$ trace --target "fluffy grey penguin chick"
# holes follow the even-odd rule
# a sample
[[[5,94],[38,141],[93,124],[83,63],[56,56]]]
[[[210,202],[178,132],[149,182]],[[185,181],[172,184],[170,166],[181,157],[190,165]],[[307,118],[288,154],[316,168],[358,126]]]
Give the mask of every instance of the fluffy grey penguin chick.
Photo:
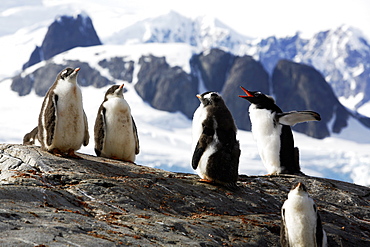
[[[311,111],[301,111],[283,112],[275,103],[273,98],[257,91],[249,91],[242,87],[240,88],[247,94],[238,97],[248,100],[251,104],[249,108],[249,114],[252,126],[252,131],[254,138],[256,141],[261,159],[269,174],[269,175],[284,174],[303,174],[300,169],[299,160],[299,149],[294,147],[294,141],[292,131],[290,126],[303,122],[310,121],[318,121],[322,119],[318,113]]]
[[[281,210],[282,220],[280,237],[281,247],[309,247],[313,246],[322,247],[327,247],[327,239],[326,232],[323,230],[321,220],[315,203],[312,198],[309,197],[305,185],[302,183],[298,183],[293,186],[288,195],[288,199],[284,203]]]
[[[240,152],[239,143],[236,137],[237,130],[232,116],[221,96],[215,92],[207,92],[196,96],[200,99],[200,104],[194,114],[192,126],[193,143],[192,146],[193,153],[192,160],[192,167],[202,179],[201,181],[225,185],[228,187],[235,187],[238,177],[238,172]]]
[[[123,95],[123,90],[124,84],[120,85],[115,85],[109,88],[106,93],[103,101],[98,111],[94,128],[95,150],[96,155],[98,156],[115,159],[132,162],[133,163],[137,154],[139,153],[139,140],[136,127],[135,122],[131,114],[131,109]]]
[[[38,139],[41,144],[42,149],[57,155],[78,158],[81,158],[74,153],[77,149],[80,149],[81,145],[87,146],[89,142],[88,123],[83,107],[81,90],[77,83],[77,76],[80,69],[66,68],[59,73],[54,83],[47,92],[43,102],[39,116],[38,127]]]

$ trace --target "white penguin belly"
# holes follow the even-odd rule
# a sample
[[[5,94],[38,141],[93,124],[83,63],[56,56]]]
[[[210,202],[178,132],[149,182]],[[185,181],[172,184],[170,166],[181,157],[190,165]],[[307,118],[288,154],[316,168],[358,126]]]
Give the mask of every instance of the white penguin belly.
[[[199,106],[194,113],[193,117],[192,126],[192,152],[194,152],[195,148],[200,137],[203,131],[203,127],[202,124],[205,119],[206,119],[207,115],[207,113],[202,104]]]
[[[121,99],[110,99],[103,104],[106,110],[105,118],[106,122],[106,133],[105,142],[103,146],[102,155],[108,157],[113,157],[124,160],[135,162],[135,149],[136,145],[134,136],[132,119],[130,109],[126,101]]]
[[[67,151],[71,149],[76,150],[80,149],[84,139],[85,130],[84,115],[82,103],[82,95],[80,90],[78,86],[70,83],[61,83],[55,88],[55,92],[58,96],[57,109],[57,114],[55,132],[52,145],[51,145],[50,149],[57,148],[63,151]]]
[[[283,208],[285,208],[285,225],[290,246],[315,246],[316,238],[316,222],[317,218],[316,213],[313,206],[314,204],[311,198],[306,197],[302,197],[294,200],[295,204],[288,200],[284,203]]]
[[[264,109],[258,109],[252,104],[249,109],[253,136],[257,143],[257,145],[261,159],[269,174],[275,174],[281,172],[280,161],[280,150],[281,144],[280,137],[282,129],[282,125],[278,124],[274,126],[275,113],[271,113],[271,111]]]

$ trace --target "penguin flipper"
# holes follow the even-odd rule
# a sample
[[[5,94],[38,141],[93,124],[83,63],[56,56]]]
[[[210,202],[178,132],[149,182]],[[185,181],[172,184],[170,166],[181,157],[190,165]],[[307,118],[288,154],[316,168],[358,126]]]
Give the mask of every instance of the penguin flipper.
[[[314,203],[313,208],[314,206],[314,210],[317,216],[316,225],[316,245],[322,247],[326,245],[322,242],[326,242],[324,240],[324,231],[323,231],[321,219],[319,213],[318,213],[316,205]]]
[[[38,130],[38,126],[36,126],[33,130],[25,135],[23,139],[23,145],[34,145],[36,140],[37,140]]]
[[[133,117],[131,115],[133,127],[133,131],[135,142],[135,154],[139,154],[140,148],[139,144],[139,140],[137,132],[137,128]]]
[[[105,140],[106,135],[105,134],[106,128],[105,115],[106,109],[101,105],[98,111],[97,117],[95,122],[94,131],[95,147],[94,149],[97,156],[100,156],[102,151]]]
[[[43,118],[44,118],[42,122],[46,125],[42,128],[46,129],[46,133],[43,130],[43,134],[45,133],[46,135],[46,144],[47,146],[51,146],[53,141],[57,118],[57,112],[58,96],[57,94],[51,95],[49,93],[47,104],[44,108]]]
[[[289,247],[288,237],[287,234],[285,226],[285,211],[284,206],[281,211],[282,215],[280,231],[280,243],[282,247]]]
[[[90,136],[89,137],[88,124],[87,118],[85,112],[86,111],[83,111],[84,123],[85,128],[84,131],[84,136],[83,145],[86,146],[88,145]]]
[[[276,114],[276,118],[277,122],[283,125],[286,125],[293,126],[298,123],[310,121],[320,121],[321,119],[320,115],[316,112],[312,111],[293,111],[289,112],[283,113],[278,113]]]
[[[192,161],[192,166],[194,170],[197,169],[199,162],[202,156],[205,151],[207,146],[212,142],[214,133],[215,133],[215,130],[206,126],[207,125],[203,125],[203,130],[201,135],[198,141],[193,154]]]
[[[199,144],[199,140],[196,146],[195,150],[193,154],[192,161],[192,167],[195,171],[197,169],[199,162],[205,150],[205,148],[201,147],[200,142]]]

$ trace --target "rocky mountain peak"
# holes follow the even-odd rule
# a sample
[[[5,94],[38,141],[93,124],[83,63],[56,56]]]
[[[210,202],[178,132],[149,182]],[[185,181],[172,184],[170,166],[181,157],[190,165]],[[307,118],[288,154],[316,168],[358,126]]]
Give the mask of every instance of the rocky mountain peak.
[[[41,46],[40,47],[36,47],[27,63],[23,65],[23,69],[24,69],[44,60],[47,60],[58,54],[76,47],[84,47],[98,45],[102,44],[94,28],[91,18],[85,14],[81,13],[76,16],[59,16],[49,27]]]
[[[199,17],[194,19],[188,18],[174,11],[168,12],[168,14],[153,18],[151,18],[138,22],[133,25],[122,30],[111,36],[106,43],[121,44],[144,43],[187,43],[197,48],[199,52],[216,47],[220,47],[224,49],[238,50],[238,47],[245,44],[248,38],[239,34],[215,18],[205,17]]]

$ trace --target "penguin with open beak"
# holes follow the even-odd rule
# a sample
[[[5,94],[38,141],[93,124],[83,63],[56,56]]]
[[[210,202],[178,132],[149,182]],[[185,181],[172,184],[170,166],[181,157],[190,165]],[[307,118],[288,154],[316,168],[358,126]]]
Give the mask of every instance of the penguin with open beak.
[[[269,174],[269,175],[286,174],[302,174],[299,163],[299,149],[294,147],[294,141],[292,131],[290,126],[292,126],[298,123],[309,121],[320,121],[321,117],[318,113],[311,111],[301,111],[283,112],[275,103],[273,98],[257,91],[249,91],[242,87],[240,88],[247,94],[238,96],[251,102],[249,109],[250,118],[252,126],[252,132],[257,144],[260,156]]]

